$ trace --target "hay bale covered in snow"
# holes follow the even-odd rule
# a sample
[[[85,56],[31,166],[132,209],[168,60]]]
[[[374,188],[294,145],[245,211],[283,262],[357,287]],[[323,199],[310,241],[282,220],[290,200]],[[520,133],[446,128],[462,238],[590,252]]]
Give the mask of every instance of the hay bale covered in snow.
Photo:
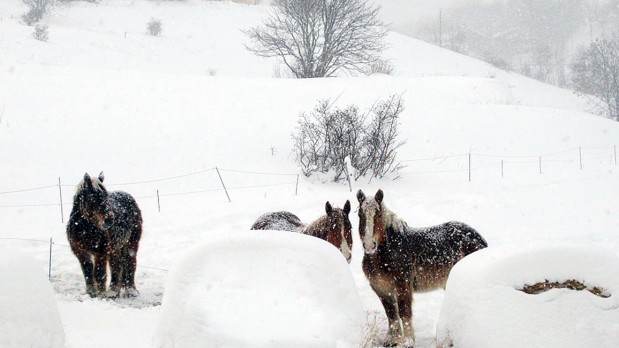
[[[348,265],[337,249],[323,240],[301,234],[278,231],[247,231],[234,233],[224,233],[214,237],[186,252],[170,271],[162,303],[162,315],[156,338],[156,347],[166,348],[199,347],[263,347],[276,348],[301,347],[332,348],[358,347],[362,339],[364,320],[363,309]]]
[[[479,348],[494,347],[617,347],[619,340],[619,258],[609,251],[596,247],[570,246],[541,246],[533,248],[509,248],[491,247],[472,254],[461,261],[452,269],[446,288],[445,296],[437,326],[436,339],[438,347]]]
[[[61,348],[65,346],[63,329],[58,308],[52,287],[47,278],[44,267],[33,260],[31,256],[6,249],[1,249],[0,257],[0,347],[7,348]]]

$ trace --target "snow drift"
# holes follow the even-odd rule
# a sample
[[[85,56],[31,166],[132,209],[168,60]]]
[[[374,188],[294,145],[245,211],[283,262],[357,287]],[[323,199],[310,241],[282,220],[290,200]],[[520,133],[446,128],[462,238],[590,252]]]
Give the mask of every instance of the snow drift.
[[[217,234],[184,254],[170,271],[162,303],[162,315],[156,339],[156,347],[256,347],[314,347],[318,348],[337,347],[358,347],[363,334],[363,307],[358,295],[347,263],[338,250],[328,243],[316,238],[296,233],[276,231],[252,231],[243,233]]]
[[[441,347],[565,347],[615,347],[619,339],[619,260],[611,251],[598,247],[566,246],[530,247],[526,248],[491,247],[472,254],[455,265],[450,274],[437,327],[437,345]],[[521,291],[525,286],[547,281],[551,283],[563,283],[569,280],[577,281],[587,287],[580,291],[563,288],[554,288],[534,294]]]
[[[28,255],[3,248],[0,252],[0,274],[2,281],[0,281],[0,347],[7,348],[60,348],[64,347],[64,334],[59,312],[52,287],[41,267]]]

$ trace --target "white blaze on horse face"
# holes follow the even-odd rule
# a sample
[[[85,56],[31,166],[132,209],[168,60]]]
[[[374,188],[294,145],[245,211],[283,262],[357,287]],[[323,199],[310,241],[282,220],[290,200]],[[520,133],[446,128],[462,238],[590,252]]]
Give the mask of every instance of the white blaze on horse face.
[[[351,247],[348,243],[346,238],[345,229],[344,223],[342,223],[340,229],[341,237],[342,241],[341,243],[340,250],[343,255],[346,259],[349,264],[351,261],[352,254],[351,253]]]
[[[370,202],[366,202],[364,209],[363,208],[365,219],[365,229],[363,232],[362,240],[364,248],[365,254],[372,254],[376,252],[377,246],[376,238],[374,236],[374,217],[376,210],[374,207],[370,207]]]

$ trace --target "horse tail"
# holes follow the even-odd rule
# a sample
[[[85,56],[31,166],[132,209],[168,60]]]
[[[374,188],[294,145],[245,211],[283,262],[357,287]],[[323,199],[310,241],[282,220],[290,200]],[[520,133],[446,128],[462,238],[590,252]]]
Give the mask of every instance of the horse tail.
[[[462,249],[465,255],[467,255],[484,248],[488,247],[488,243],[479,232],[469,225],[465,223],[457,221],[452,221],[447,223],[450,227],[453,230],[460,234],[462,238],[461,243]]]

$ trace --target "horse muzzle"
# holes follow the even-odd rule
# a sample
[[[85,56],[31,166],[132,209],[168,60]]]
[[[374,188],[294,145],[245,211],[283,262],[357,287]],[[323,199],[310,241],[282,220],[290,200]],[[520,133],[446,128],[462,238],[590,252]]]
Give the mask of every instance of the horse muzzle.
[[[374,238],[372,238],[372,239],[368,241],[364,241],[364,250],[365,254],[371,255],[375,253],[377,250],[377,244]]]

